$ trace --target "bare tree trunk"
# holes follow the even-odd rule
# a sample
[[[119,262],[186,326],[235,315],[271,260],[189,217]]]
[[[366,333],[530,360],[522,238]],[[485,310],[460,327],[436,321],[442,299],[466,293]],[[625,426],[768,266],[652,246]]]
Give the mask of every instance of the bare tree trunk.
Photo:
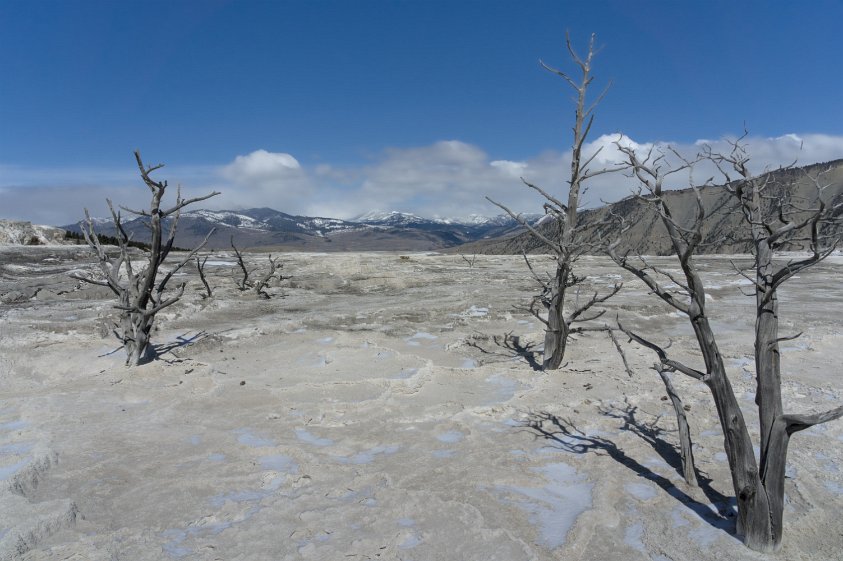
[[[207,261],[208,257],[206,255],[202,261],[197,256],[196,260],[196,264],[199,276],[202,283],[206,291],[206,298],[210,299],[212,296],[212,290],[207,280],[205,273],[205,265]]]
[[[543,359],[543,370],[555,370],[560,367],[564,358],[570,328],[564,314],[565,294],[565,277],[568,270],[564,267],[559,267],[556,272],[556,276],[551,285],[549,304],[547,308],[548,316],[545,332]]]
[[[684,479],[688,485],[697,486],[696,472],[689,426],[682,401],[675,390],[668,373],[659,368],[656,368],[665,386],[668,396],[670,399],[676,415],[680,445],[680,453],[682,464]]]

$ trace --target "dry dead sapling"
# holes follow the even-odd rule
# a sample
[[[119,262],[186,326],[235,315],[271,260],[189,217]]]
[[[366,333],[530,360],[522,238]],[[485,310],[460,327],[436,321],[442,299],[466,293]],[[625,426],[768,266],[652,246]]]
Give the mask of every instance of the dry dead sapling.
[[[540,294],[533,299],[530,305],[530,312],[545,325],[545,333],[542,369],[555,370],[562,365],[569,336],[585,329],[572,325],[599,318],[603,311],[595,312],[592,308],[614,296],[621,288],[620,282],[603,295],[596,293],[582,304],[577,303],[566,316],[565,309],[567,291],[583,283],[585,278],[574,273],[574,264],[581,255],[598,252],[594,244],[586,242],[577,221],[582,196],[587,188],[585,182],[596,176],[620,170],[621,166],[594,170],[589,168],[603,148],[589,155],[584,154],[585,144],[594,121],[594,110],[606,94],[608,87],[593,101],[589,103],[587,97],[588,90],[594,79],[591,73],[593,59],[595,55],[595,37],[592,33],[585,58],[580,57],[572,47],[570,36],[566,35],[566,45],[571,58],[580,71],[580,80],[576,81],[564,72],[541,63],[545,69],[563,78],[576,94],[572,154],[566,202],[522,178],[523,184],[537,192],[545,199],[544,210],[548,218],[544,226],[534,225],[506,206],[486,197],[522,225],[532,236],[552,253],[555,265],[555,273],[542,276],[536,274],[525,253],[524,258],[530,270],[540,286]]]
[[[201,281],[205,289],[205,294],[201,296],[205,299],[210,299],[213,295],[211,287],[208,282],[205,271],[205,266],[209,257],[206,255],[202,260],[197,256],[195,257],[195,261],[198,273]]]
[[[156,181],[149,174],[163,167],[163,164],[147,167],[143,162],[139,152],[135,151],[135,159],[142,178],[151,193],[151,201],[148,210],[134,210],[124,207],[119,208],[142,219],[151,236],[147,252],[139,262],[132,255],[131,236],[126,230],[120,212],[115,210],[111,200],[106,200],[111,213],[118,245],[116,252],[101,244],[89,211],[85,209],[85,220],[79,224],[85,239],[96,255],[102,278],[73,274],[73,278],[91,284],[107,287],[113,292],[119,302],[114,306],[121,312],[114,333],[123,344],[127,354],[126,365],[137,365],[154,358],[154,350],[150,343],[150,334],[157,313],[177,302],[183,296],[185,284],[181,284],[175,292],[167,292],[169,281],[206,243],[213,230],[205,238],[201,244],[192,250],[167,270],[163,267],[173,247],[181,209],[190,204],[205,200],[220,193],[215,191],[207,195],[183,200],[179,187],[175,204],[165,210],[161,205],[168,185],[166,181]]]
[[[231,247],[234,250],[238,265],[242,274],[242,278],[236,279],[238,289],[242,291],[252,289],[259,298],[268,299],[271,297],[266,290],[273,278],[277,278],[278,283],[291,277],[284,277],[280,269],[283,268],[283,264],[278,264],[279,258],[273,258],[271,254],[268,256],[269,266],[269,271],[255,279],[253,276],[257,268],[249,270],[246,265],[242,254],[238,248],[234,244],[232,235],[230,242]]]

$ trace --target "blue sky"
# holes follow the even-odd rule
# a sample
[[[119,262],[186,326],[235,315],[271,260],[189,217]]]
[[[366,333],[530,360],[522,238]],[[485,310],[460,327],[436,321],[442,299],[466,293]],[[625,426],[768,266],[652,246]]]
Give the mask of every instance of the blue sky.
[[[271,206],[283,211],[346,217],[380,206],[426,214],[496,213],[482,197],[487,193],[528,210],[541,206],[519,187],[519,173],[558,184],[570,138],[572,107],[563,81],[539,68],[538,60],[572,71],[563,43],[566,29],[581,49],[594,31],[602,48],[595,63],[596,85],[613,84],[598,113],[592,139],[622,131],[637,143],[669,142],[681,146],[740,132],[745,121],[766,164],[792,155],[795,134],[803,162],[843,157],[842,2],[688,2],[286,1],[0,1],[0,7],[0,216],[54,223],[76,221],[85,205],[97,213],[106,195],[133,203],[145,195],[135,176],[131,151],[139,147],[148,159],[168,163],[159,176],[183,183],[187,191],[220,188],[219,207]],[[617,198],[623,193],[606,183],[599,197]]]

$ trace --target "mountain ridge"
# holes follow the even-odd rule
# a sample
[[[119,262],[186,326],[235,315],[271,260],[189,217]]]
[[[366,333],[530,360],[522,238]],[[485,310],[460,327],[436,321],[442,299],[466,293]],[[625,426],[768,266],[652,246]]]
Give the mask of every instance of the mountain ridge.
[[[293,215],[265,207],[237,210],[221,210],[195,209],[182,212],[174,244],[183,247],[194,247],[214,228],[208,244],[208,249],[221,249],[230,247],[231,239],[239,247],[277,250],[326,251],[370,250],[439,250],[486,238],[509,234],[521,226],[509,216],[482,217],[473,215],[466,220],[457,219],[425,218],[412,213],[396,211],[371,211],[351,220]],[[148,235],[141,219],[136,218],[125,221],[123,226],[136,240],[143,241]],[[99,233],[114,235],[113,222],[94,218]],[[61,228],[74,232],[82,232],[79,224],[69,224]]]

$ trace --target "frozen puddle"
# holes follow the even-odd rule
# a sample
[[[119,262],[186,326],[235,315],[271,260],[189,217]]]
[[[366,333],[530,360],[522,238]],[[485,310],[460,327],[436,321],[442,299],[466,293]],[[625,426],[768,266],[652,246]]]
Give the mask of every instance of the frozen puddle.
[[[367,450],[348,456],[336,456],[335,458],[339,463],[346,464],[351,464],[355,465],[368,464],[374,461],[375,457],[379,455],[391,455],[395,453],[400,449],[400,445],[379,445]]]
[[[629,483],[624,486],[627,493],[628,493],[640,501],[646,501],[656,497],[657,493],[651,484],[643,483]]]
[[[321,368],[327,366],[332,360],[328,356],[323,353],[309,353],[303,356],[302,356],[297,359],[297,364],[308,367],[317,368]]]
[[[289,474],[297,474],[299,470],[298,465],[292,458],[284,455],[269,455],[258,458],[261,468],[266,471],[261,488],[236,491],[215,495],[209,499],[210,506],[221,510],[227,502],[240,503],[251,503],[245,511],[231,519],[218,513],[205,518],[206,523],[197,525],[192,524],[185,528],[170,528],[159,534],[166,542],[161,546],[164,553],[171,558],[179,559],[196,553],[188,542],[194,542],[198,538],[205,538],[217,535],[229,528],[247,521],[262,509],[260,502],[278,491],[281,487]]]
[[[501,374],[494,374],[484,380],[494,388],[494,395],[483,404],[486,405],[491,405],[508,401],[513,397],[518,390],[522,388],[522,384],[515,380],[506,377]]]
[[[391,377],[394,379],[408,379],[415,375],[419,370],[416,368],[403,368],[395,375]]]
[[[440,434],[436,436],[437,440],[444,443],[456,443],[460,441],[464,438],[465,434],[459,431],[455,430],[451,430]]]
[[[7,431],[13,431],[22,429],[28,426],[28,422],[21,420],[17,420],[9,422],[0,424],[0,430]]]
[[[642,522],[636,522],[627,527],[625,531],[624,542],[631,547],[643,553],[646,553],[646,549],[643,541],[644,527]]]
[[[486,317],[489,313],[489,309],[486,307],[480,307],[473,305],[468,309],[457,316],[472,318]]]
[[[593,484],[589,482],[571,466],[563,462],[559,462],[532,469],[547,481],[543,487],[510,486],[496,486],[497,490],[503,494],[502,501],[517,506],[528,513],[530,522],[538,528],[540,536],[539,543],[551,549],[561,546],[564,542],[568,532],[581,514],[592,506],[592,494]]]
[[[0,466],[0,481],[6,481],[18,472],[29,464],[31,460],[29,457],[25,459],[10,465],[4,466]]]
[[[419,331],[410,337],[404,339],[407,345],[414,346],[422,346],[422,341],[426,341],[430,342],[438,339],[438,336],[432,334],[427,332],[423,332]]]
[[[262,469],[275,471],[290,474],[298,474],[298,464],[290,457],[283,455],[271,455],[258,458]]]
[[[238,442],[247,446],[258,448],[259,447],[272,447],[276,446],[275,442],[269,439],[253,434],[250,429],[245,428],[236,430],[235,433],[238,434]]]
[[[322,447],[332,446],[334,444],[333,440],[326,438],[321,438],[314,435],[305,429],[300,428],[295,430],[295,434],[298,440],[315,446]]]

